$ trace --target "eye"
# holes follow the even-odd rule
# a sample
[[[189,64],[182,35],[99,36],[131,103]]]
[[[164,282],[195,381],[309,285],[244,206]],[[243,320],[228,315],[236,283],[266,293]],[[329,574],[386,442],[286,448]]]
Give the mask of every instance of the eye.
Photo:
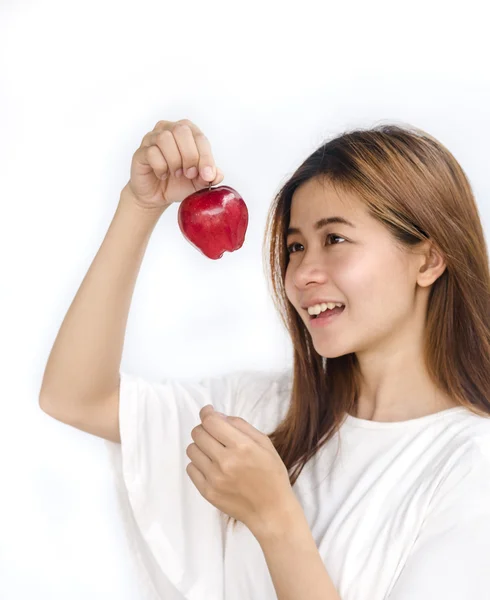
[[[326,238],[327,240],[331,238],[341,239],[345,241],[345,239],[340,236],[338,236],[335,234],[327,234]],[[296,253],[292,251],[292,249],[297,243],[295,242],[287,246],[287,250],[288,254],[289,254]],[[337,244],[330,244],[333,245],[339,245]]]

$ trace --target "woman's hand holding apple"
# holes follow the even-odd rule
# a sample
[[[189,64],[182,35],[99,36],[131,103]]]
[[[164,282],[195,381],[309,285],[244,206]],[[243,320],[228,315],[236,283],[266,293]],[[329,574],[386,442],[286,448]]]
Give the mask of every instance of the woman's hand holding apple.
[[[144,208],[165,208],[175,202],[179,202],[194,193],[210,186],[219,184],[224,178],[222,171],[216,167],[209,140],[195,124],[185,118],[176,122],[160,120],[151,132],[145,135],[140,146],[133,156],[131,167],[131,177],[125,188],[130,194],[138,205]],[[207,166],[212,168],[212,173],[208,176],[204,170]]]
[[[242,247],[248,224],[248,210],[240,194],[229,186],[214,187],[224,179],[222,171],[216,167],[210,144],[207,138],[196,125],[186,118],[177,122],[159,121],[153,130],[145,135],[140,146],[133,156],[131,167],[131,178],[123,190],[124,197],[139,207],[160,213],[172,203],[179,202],[178,222],[183,235],[194,247],[206,256],[214,260],[221,258],[225,251],[232,252]]]

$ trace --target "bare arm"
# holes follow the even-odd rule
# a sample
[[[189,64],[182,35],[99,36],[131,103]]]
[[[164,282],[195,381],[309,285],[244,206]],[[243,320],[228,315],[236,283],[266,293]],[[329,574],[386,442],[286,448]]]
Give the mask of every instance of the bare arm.
[[[151,234],[162,213],[174,202],[180,202],[197,190],[220,183],[224,174],[216,167],[208,139],[194,123],[185,119],[177,122],[160,121],[144,137],[132,160],[130,180],[121,193],[120,200],[107,233],[62,323],[47,362],[39,396],[39,403],[42,410],[55,418],[85,431],[115,441],[120,441],[118,414],[120,385],[120,365],[128,316],[136,281]],[[187,175],[181,177],[176,174],[183,169]],[[206,173],[205,167],[211,167],[211,174]]]
[[[106,397],[119,387],[119,371],[129,311],[136,281],[151,234],[159,218],[166,208],[143,208],[134,202],[127,186],[122,191],[116,212],[105,237],[63,321],[54,343],[45,369],[39,398],[42,409],[61,402],[68,412],[71,407],[83,405]]]
[[[278,600],[341,600],[339,595],[320,555],[301,506],[295,498],[293,503],[285,510],[276,512],[275,520],[268,523],[267,531],[253,532],[261,547],[274,585]]]

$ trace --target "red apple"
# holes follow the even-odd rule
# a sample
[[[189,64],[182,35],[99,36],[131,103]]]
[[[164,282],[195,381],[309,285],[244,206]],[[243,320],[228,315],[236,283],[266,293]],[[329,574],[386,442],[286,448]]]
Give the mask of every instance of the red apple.
[[[232,252],[242,247],[248,224],[248,213],[247,206],[238,192],[229,186],[220,186],[213,188],[205,188],[186,197],[180,204],[178,212],[178,221],[182,234],[192,245],[209,258],[214,260],[221,258],[225,251]]]

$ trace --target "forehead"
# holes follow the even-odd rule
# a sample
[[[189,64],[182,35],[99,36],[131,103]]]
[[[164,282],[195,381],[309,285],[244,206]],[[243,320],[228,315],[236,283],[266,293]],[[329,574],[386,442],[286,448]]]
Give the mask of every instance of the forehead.
[[[295,190],[292,198],[290,222],[294,226],[312,226],[314,220],[325,217],[336,216],[342,216],[358,224],[366,222],[366,212],[365,205],[354,194],[345,192],[334,187],[326,181],[315,178],[307,181]]]

